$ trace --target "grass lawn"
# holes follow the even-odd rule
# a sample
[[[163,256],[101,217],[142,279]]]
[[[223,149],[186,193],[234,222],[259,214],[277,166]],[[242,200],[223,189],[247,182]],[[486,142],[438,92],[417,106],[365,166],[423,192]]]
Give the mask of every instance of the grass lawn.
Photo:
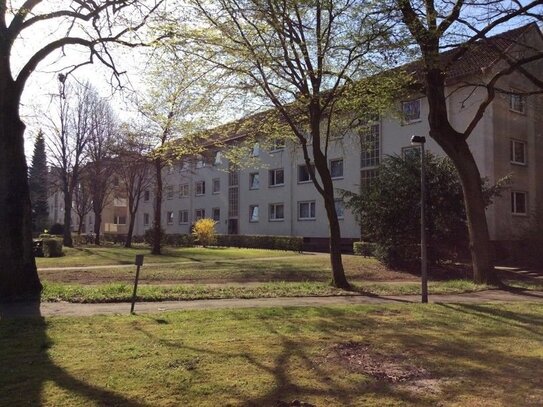
[[[543,405],[543,304],[481,305],[430,305],[412,304],[313,308],[255,309],[181,312],[136,316],[0,320],[0,405],[89,406],[113,405],[134,406],[285,406],[297,400],[319,406],[537,406]]]
[[[65,256],[57,258],[36,258],[38,268],[49,267],[69,267],[103,265],[110,265],[133,264],[134,260],[136,254],[145,254],[145,263],[166,263],[192,261],[197,262],[209,260],[247,259],[254,258],[294,256],[298,253],[286,251],[251,249],[223,248],[203,248],[199,247],[189,248],[175,248],[167,247],[163,248],[163,255],[159,256],[151,255],[149,247],[145,246],[137,247],[128,249],[120,246],[109,246],[102,247],[89,246],[77,248],[63,248]]]

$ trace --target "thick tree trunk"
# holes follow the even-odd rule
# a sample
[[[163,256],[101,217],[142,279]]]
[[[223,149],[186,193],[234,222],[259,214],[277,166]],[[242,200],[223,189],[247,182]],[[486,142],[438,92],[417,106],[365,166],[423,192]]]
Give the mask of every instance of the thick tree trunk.
[[[27,167],[24,152],[24,133],[25,127],[19,116],[19,96],[14,89],[14,85],[8,68],[1,62],[6,60],[4,52],[0,52],[0,107],[0,251],[2,255],[0,263],[0,302],[22,299],[38,299],[42,288],[38,276],[33,252],[31,208],[27,176]]]
[[[71,225],[72,203],[72,197],[71,192],[66,187],[64,190],[64,221],[63,242],[64,246],[73,247],[73,242],[71,232]]]
[[[101,244],[100,240],[100,236],[102,219],[102,212],[100,211],[95,211],[94,234],[95,232],[95,240],[94,244],[99,246]]]
[[[161,255],[161,241],[162,237],[161,224],[161,214],[162,192],[163,187],[162,176],[162,164],[160,159],[155,159],[155,167],[156,185],[155,192],[154,213],[153,228],[154,232],[153,235],[152,254],[157,255]]]
[[[135,224],[135,213],[130,213],[130,217],[128,230],[126,238],[125,245],[123,245],[127,248],[130,248],[132,243],[132,237]]]
[[[476,283],[498,283],[498,278],[494,270],[493,258],[486,216],[484,199],[482,191],[481,177],[476,163],[463,134],[458,132],[451,126],[448,115],[445,94],[445,75],[439,67],[429,70],[426,74],[426,93],[428,98],[430,110],[429,117],[430,135],[443,149],[453,162],[459,174],[462,186],[467,219],[470,242],[470,249],[472,258],[473,278]],[[439,46],[435,45],[436,55]]]

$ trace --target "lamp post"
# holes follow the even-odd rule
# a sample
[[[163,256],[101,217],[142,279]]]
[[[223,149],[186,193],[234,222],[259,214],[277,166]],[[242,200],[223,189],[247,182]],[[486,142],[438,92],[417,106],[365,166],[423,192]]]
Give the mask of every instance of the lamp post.
[[[428,303],[428,286],[427,263],[427,253],[426,230],[426,219],[425,215],[426,211],[426,190],[425,186],[426,182],[425,165],[425,146],[426,138],[423,136],[417,136],[413,135],[411,139],[411,144],[421,146],[421,177],[420,181],[421,197],[421,212],[420,216],[421,234],[421,283],[422,303]]]

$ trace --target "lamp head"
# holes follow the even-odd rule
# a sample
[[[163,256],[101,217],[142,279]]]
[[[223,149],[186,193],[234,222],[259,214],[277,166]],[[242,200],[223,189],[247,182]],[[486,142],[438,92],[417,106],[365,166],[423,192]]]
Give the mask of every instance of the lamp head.
[[[419,136],[413,135],[411,138],[411,144],[414,145],[420,145],[425,143],[426,142],[426,138],[423,136]]]

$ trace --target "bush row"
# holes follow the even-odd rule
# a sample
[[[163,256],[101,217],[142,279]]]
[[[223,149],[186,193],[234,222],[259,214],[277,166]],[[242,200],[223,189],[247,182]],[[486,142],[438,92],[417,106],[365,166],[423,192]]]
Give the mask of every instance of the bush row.
[[[283,250],[301,252],[303,249],[303,238],[294,236],[278,236],[256,235],[215,235],[216,246],[246,248],[253,248],[279,250]]]
[[[166,234],[162,229],[161,238],[161,244],[163,245],[179,247],[190,247],[194,246],[195,240],[193,236],[188,234]],[[138,243],[143,242],[149,245],[152,245],[153,239],[153,229],[146,229],[144,236],[136,236],[132,239],[134,243]]]
[[[368,242],[361,241],[359,242],[354,242],[353,245],[353,251],[355,255],[358,255],[367,257],[371,257],[375,256],[376,246],[376,245],[377,244]]]
[[[56,238],[47,237],[34,240],[33,245],[33,251],[35,257],[59,257],[63,256],[62,246],[62,240]]]

